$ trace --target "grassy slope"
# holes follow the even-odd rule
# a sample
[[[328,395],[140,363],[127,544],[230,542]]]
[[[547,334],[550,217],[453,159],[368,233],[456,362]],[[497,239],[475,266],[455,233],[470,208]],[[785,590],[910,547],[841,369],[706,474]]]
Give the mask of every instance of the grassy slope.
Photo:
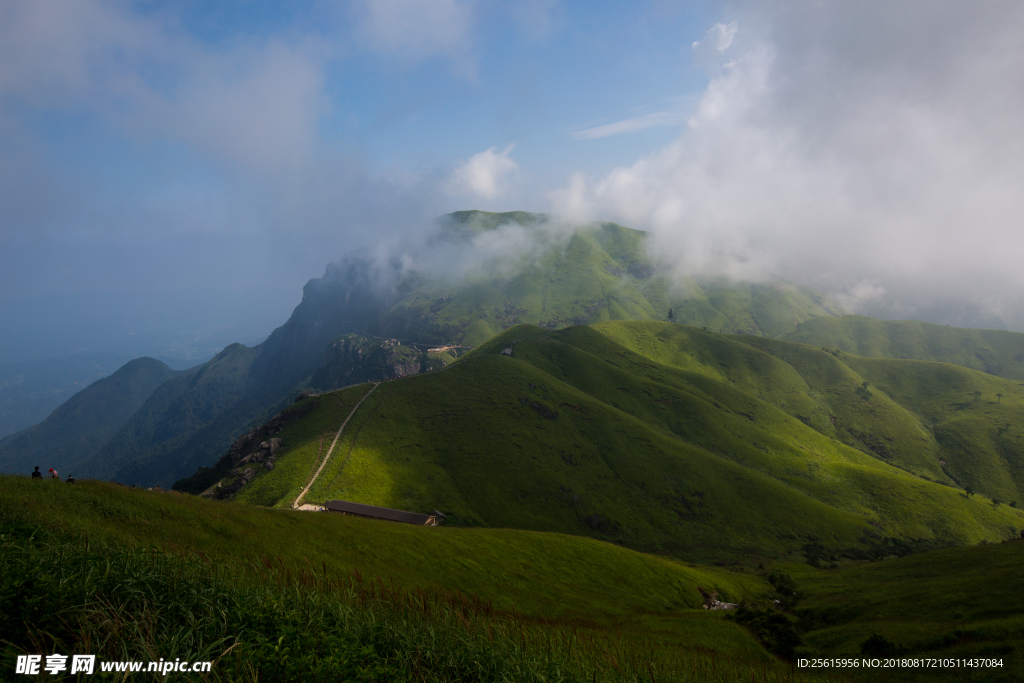
[[[834,624],[817,628],[803,637],[809,648],[831,657],[859,655],[859,644],[876,632],[906,649],[910,657],[1003,657],[1005,667],[972,671],[962,669],[946,673],[929,671],[927,676],[956,680],[1021,680],[1024,676],[1024,599],[1019,587],[1024,584],[1024,540],[999,544],[939,550],[893,560],[822,571],[789,566],[806,598],[801,606],[821,614],[832,613]],[[887,672],[892,679],[910,679],[910,671]]]
[[[235,500],[256,505],[272,506],[282,501],[292,502],[311,480],[327,452],[338,428],[348,416],[351,410],[372,385],[366,384],[322,395],[317,409],[308,416],[285,429],[280,435],[283,449],[272,473],[258,467],[256,478],[236,494]],[[303,404],[296,404],[293,408],[300,408]]]
[[[121,428],[163,382],[183,374],[172,370],[162,362],[149,358],[141,358],[130,361],[109,376],[96,381],[67,400],[40,423],[0,444],[0,468],[26,473],[37,465],[45,472],[50,467],[54,467],[65,476],[70,473],[80,474],[75,468],[92,456]]]
[[[634,548],[702,560],[754,560],[796,552],[812,535],[833,546],[857,546],[880,534],[952,544],[1004,539],[1024,525],[1022,512],[913,477],[826,436],[785,411],[789,409],[813,422],[831,424],[792,365],[734,339],[668,324],[615,323],[595,329],[579,327],[553,333],[522,325],[493,340],[451,369],[383,385],[360,409],[306,500],[316,502],[339,498],[418,511],[443,510],[453,523],[551,530],[610,539]],[[609,328],[696,335],[708,343],[689,345],[690,370],[662,365],[611,340]],[[318,430],[310,428],[291,452],[304,454],[295,472],[308,472],[316,461]],[[242,490],[240,498],[261,504],[290,505],[295,493],[275,499]],[[513,359],[494,355],[517,338]],[[277,491],[296,489],[302,484],[295,478]],[[280,476],[276,471],[260,476],[269,482]]]
[[[675,304],[675,321],[716,331],[767,336],[776,336],[802,322],[822,317],[829,318],[846,313],[841,307],[809,288],[782,281],[771,281],[764,283],[738,283],[726,281],[699,282],[690,279],[669,303]]]
[[[736,600],[770,591],[763,580],[753,575],[693,566],[580,537],[530,531],[421,527],[328,514],[273,510],[170,493],[160,493],[89,481],[72,486],[5,476],[0,477],[0,519],[6,525],[31,526],[134,546],[154,546],[177,552],[194,552],[231,565],[268,558],[294,568],[323,567],[330,575],[348,575],[355,569],[367,578],[377,577],[401,587],[463,593],[480,597],[502,610],[513,610],[535,621],[643,634],[658,633],[670,643],[704,648],[744,659],[766,661],[767,655],[745,630],[701,609],[698,585]]]
[[[758,575],[691,566],[583,538],[531,531],[417,527],[334,515],[265,509],[88,481],[74,486],[0,476],[0,526],[6,531],[39,527],[64,536],[197,554],[236,573],[244,583],[249,561],[260,572],[263,558],[297,571],[308,566],[333,577],[357,570],[367,579],[377,577],[387,585],[475,595],[536,622],[615,633],[661,646],[682,646],[686,651],[724,654],[727,662],[765,662],[766,655],[747,633],[718,614],[695,609],[701,601],[695,587],[715,588],[731,599],[764,597],[771,590]],[[859,645],[875,632],[906,648],[911,657],[1000,657],[1005,668],[979,671],[887,670],[884,680],[1020,680],[1023,665],[1018,646],[1024,633],[1022,597],[1018,588],[1024,580],[1024,542],[1018,542],[934,551],[904,558],[821,571],[802,565],[778,565],[774,567],[792,573],[805,596],[799,611],[820,623],[804,634],[802,656],[859,656]],[[851,677],[879,678],[876,672],[854,672]]]
[[[801,347],[772,340],[758,342],[799,369],[810,385],[828,401],[844,441],[922,476],[967,487],[1001,501],[1024,502],[1024,435],[1017,426],[1024,410],[1024,389],[1019,383],[955,365],[922,361],[870,359],[848,354],[831,354],[807,346]],[[845,369],[846,379],[826,387],[817,381],[822,364]],[[858,383],[869,382],[866,398]]]
[[[948,364],[906,360],[870,359],[772,339],[713,335],[681,326],[617,323],[596,328],[637,353],[663,363],[718,378],[770,402],[828,436],[924,478],[961,487],[966,486],[998,500],[1024,502],[1020,489],[1024,480],[1024,434],[1015,426],[1024,411],[1024,387],[1016,382]]]
[[[1024,433],[1021,426],[1021,414],[1024,409],[1024,385],[977,371],[947,364],[848,357],[843,360],[874,386],[915,413],[935,436],[948,474],[963,486],[969,486],[998,500],[1024,502]]]
[[[781,334],[782,339],[832,349],[837,349],[865,357],[928,360],[952,363],[1009,379],[1024,380],[1024,334],[999,330],[980,330],[953,328],[916,321],[896,321],[880,320],[862,316],[844,316],[836,318],[821,318],[804,321],[794,328]]]

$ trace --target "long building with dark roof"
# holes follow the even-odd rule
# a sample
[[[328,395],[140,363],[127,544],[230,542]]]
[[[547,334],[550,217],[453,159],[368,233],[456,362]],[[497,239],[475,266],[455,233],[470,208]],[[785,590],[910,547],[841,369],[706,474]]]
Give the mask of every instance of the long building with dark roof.
[[[424,514],[338,500],[326,502],[325,508],[329,512],[334,512],[374,519],[379,519],[421,525],[435,526],[444,520],[444,515],[436,510],[431,514]]]

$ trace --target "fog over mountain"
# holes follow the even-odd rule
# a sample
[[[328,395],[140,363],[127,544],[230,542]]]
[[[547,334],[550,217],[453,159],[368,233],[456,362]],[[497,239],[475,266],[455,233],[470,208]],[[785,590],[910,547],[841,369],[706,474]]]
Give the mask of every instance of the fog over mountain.
[[[775,274],[816,287],[854,311],[876,316],[1024,330],[1024,276],[1016,261],[1024,246],[1024,88],[1024,7],[1015,2],[704,3],[655,2],[621,7],[534,0],[509,8],[472,0],[361,0],[333,5],[268,3],[259,11],[184,3],[83,0],[71,5],[43,0],[0,6],[0,317],[0,363],[109,350],[136,354],[202,358],[230,341],[256,342],[284,321],[306,282],[347,252],[362,248],[455,278],[531,255],[537,237],[512,226],[441,257],[417,247],[437,215],[460,209],[545,211],[554,217],[541,243],[558,243],[563,225],[608,219],[653,233],[654,255],[684,274],[704,273],[756,280]]]
[[[609,218],[655,232],[659,249],[672,254],[682,271],[723,270],[745,278],[777,271],[821,288],[858,311],[884,317],[914,317],[952,324],[1022,328],[1024,272],[1016,263],[1024,248],[1024,87],[1024,7],[1020,3],[896,2],[754,3],[737,5],[732,22],[716,24],[691,46],[695,62],[703,66],[711,79],[678,139],[630,164],[599,175],[578,175],[554,197],[568,215]]]

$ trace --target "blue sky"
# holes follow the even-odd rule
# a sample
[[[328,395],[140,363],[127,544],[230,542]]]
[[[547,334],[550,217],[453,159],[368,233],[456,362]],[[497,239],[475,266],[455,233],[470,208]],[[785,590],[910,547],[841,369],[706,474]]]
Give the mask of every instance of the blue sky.
[[[0,303],[7,326],[0,333],[0,362],[121,345],[135,353],[204,353],[228,341],[255,341],[285,320],[305,281],[355,245],[408,239],[441,212],[469,208],[553,211],[579,220],[606,219],[653,231],[656,243],[689,273],[714,272],[755,279],[775,272],[822,288],[856,309],[882,315],[1020,327],[1023,281],[1009,255],[1020,242],[1022,19],[1018,2],[981,2],[970,11],[955,2],[864,2],[848,8],[804,0],[783,3],[418,0],[160,2],[32,0],[0,6]]]

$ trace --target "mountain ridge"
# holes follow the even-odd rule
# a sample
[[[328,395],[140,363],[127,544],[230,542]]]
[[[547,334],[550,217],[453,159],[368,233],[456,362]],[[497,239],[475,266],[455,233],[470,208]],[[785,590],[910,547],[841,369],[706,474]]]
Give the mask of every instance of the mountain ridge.
[[[829,319],[815,319],[802,322],[778,336],[783,339],[842,351],[866,357],[878,358],[931,360],[950,363],[1011,379],[1024,380],[1024,334],[1002,330],[966,329],[915,321],[893,321],[850,315]]]
[[[878,388],[870,401],[855,392],[860,375],[840,375],[836,383],[841,396],[818,403],[823,387],[807,385],[798,367],[807,353],[834,368],[841,364],[833,355],[802,345],[774,340],[768,352],[754,347],[756,338],[720,334],[668,323],[616,321],[553,331],[520,324],[479,347],[444,372],[417,375],[382,385],[351,420],[329,463],[322,463],[324,444],[369,386],[363,385],[299,402],[313,412],[275,437],[282,440],[272,468],[260,468],[257,456],[243,452],[217,475],[231,500],[272,507],[289,507],[314,470],[324,468],[305,501],[320,504],[335,498],[399,509],[443,511],[454,525],[522,528],[592,536],[647,552],[665,553],[693,561],[756,561],[792,554],[815,539],[838,552],[861,558],[898,547],[917,548],[1001,540],[1024,528],[1024,512],[964,493],[939,465],[940,448],[932,440],[922,452],[914,441],[899,440],[881,455],[829,418],[856,410],[848,420],[860,429],[877,430],[870,420],[882,398]],[[676,362],[649,349],[673,347],[694,362]],[[1006,396],[1002,408],[1019,416],[1024,396]],[[898,429],[917,429],[891,400]],[[214,483],[179,481],[176,488],[197,493]]]
[[[354,251],[326,267],[323,277],[305,283],[302,300],[288,320],[255,348],[232,344],[197,371],[192,381],[169,385],[136,410],[90,462],[89,474],[147,485],[168,485],[203,466],[211,466],[237,436],[266,421],[309,385],[326,391],[361,376],[357,358],[337,356],[337,341],[347,335],[396,340],[395,359],[374,361],[381,379],[398,364],[405,368],[416,351],[401,344],[475,346],[523,321],[551,330],[618,319],[665,320],[671,309],[674,319],[713,331],[805,342],[836,351],[861,348],[852,341],[863,333],[841,332],[852,326],[886,329],[891,340],[910,324],[839,316],[844,311],[814,290],[788,282],[740,283],[712,279],[675,281],[647,251],[645,233],[607,222],[572,228],[555,225],[543,214],[464,211],[440,218],[436,232],[425,240],[421,260],[382,259]],[[1013,355],[1024,352],[1024,334],[998,333],[998,354],[985,334],[917,325],[917,342],[866,346],[863,350],[894,355],[935,356],[969,365],[989,354],[1004,368],[1022,364]],[[850,425],[840,430],[855,449],[882,452],[890,447]],[[948,335],[965,350],[941,355],[942,345],[925,343],[937,334]],[[429,363],[450,362],[455,356],[431,354]],[[931,468],[931,478],[950,477]],[[989,447],[1002,449],[1000,436]],[[448,276],[438,263],[455,269]],[[969,476],[950,471],[966,483]]]
[[[90,463],[90,471],[98,476],[124,478],[139,485],[169,485],[204,465],[211,466],[236,437],[270,418],[307,386],[315,372],[329,361],[328,346],[342,335],[358,333],[430,344],[476,345],[520,321],[537,321],[549,328],[621,318],[663,319],[674,304],[680,312],[675,318],[737,331],[773,330],[814,315],[830,315],[827,301],[809,289],[781,282],[766,286],[689,281],[674,301],[669,277],[647,255],[645,233],[606,222],[572,229],[549,225],[544,215],[519,212],[500,214],[471,211],[443,216],[424,250],[425,266],[405,268],[401,260],[379,260],[364,252],[354,252],[327,266],[323,277],[305,283],[302,300],[288,320],[257,347],[231,346],[201,368],[190,382],[181,384],[182,394],[171,398],[172,388],[156,394]],[[538,247],[506,256],[506,248],[492,248],[496,265],[483,276],[470,272],[457,282],[430,269],[429,260],[450,256],[464,266],[474,253],[507,238]]]
[[[148,398],[158,387],[171,378],[188,376],[189,371],[174,371],[160,361],[145,357],[130,361],[110,375],[94,382],[77,393],[58,407],[42,422],[0,442],[0,457],[8,470],[27,472],[37,465],[44,469],[55,467],[58,471],[86,475],[85,463],[142,407]]]

